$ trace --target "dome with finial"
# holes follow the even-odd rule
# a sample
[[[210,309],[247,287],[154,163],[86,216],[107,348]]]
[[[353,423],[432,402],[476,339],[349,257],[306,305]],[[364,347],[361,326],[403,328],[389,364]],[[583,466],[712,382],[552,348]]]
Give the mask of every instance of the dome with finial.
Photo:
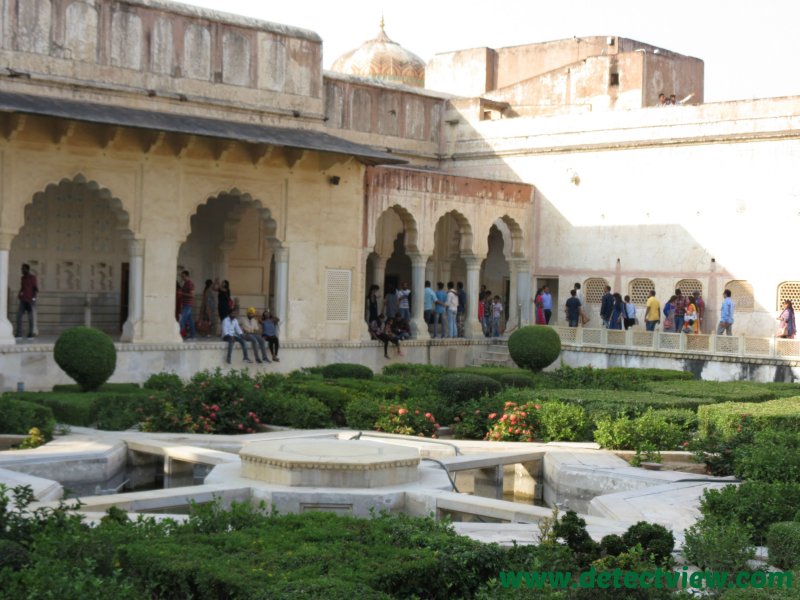
[[[380,31],[376,37],[367,41],[357,48],[339,57],[332,65],[332,70],[341,73],[361,76],[404,84],[417,87],[424,87],[425,64],[421,58],[401,46],[389,38],[385,31],[385,24],[382,17],[380,24]]]

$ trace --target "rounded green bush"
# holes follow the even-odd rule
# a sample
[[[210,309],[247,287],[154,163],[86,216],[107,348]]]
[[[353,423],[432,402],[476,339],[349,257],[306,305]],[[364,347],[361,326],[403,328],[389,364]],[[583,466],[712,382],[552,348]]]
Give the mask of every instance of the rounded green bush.
[[[54,359],[61,369],[80,386],[83,391],[92,391],[98,389],[114,372],[116,365],[116,350],[110,336],[98,330],[86,327],[74,327],[63,332],[56,342],[54,349]]]
[[[785,570],[794,569],[800,566],[800,523],[793,521],[787,522],[778,522],[771,525],[768,531],[767,542],[770,564]]]
[[[539,371],[553,363],[559,356],[561,349],[560,338],[554,329],[543,325],[524,327],[513,333],[508,340],[508,347],[512,360],[521,368]]]
[[[323,366],[321,372],[325,379],[349,378],[358,379],[373,379],[373,373],[371,369],[363,365],[348,363],[335,363]]]
[[[658,524],[641,521],[633,525],[623,534],[622,540],[629,550],[640,544],[646,556],[652,556],[657,565],[668,565],[670,561],[675,542],[672,532]]]
[[[532,388],[536,387],[536,381],[529,375],[521,373],[517,374],[513,373],[502,374],[497,377],[497,381],[499,381],[504,388]]]
[[[501,384],[489,377],[467,373],[451,373],[441,377],[437,385],[440,395],[448,400],[451,405],[460,406],[472,400],[476,400],[485,395],[491,395],[499,393],[502,389]]]

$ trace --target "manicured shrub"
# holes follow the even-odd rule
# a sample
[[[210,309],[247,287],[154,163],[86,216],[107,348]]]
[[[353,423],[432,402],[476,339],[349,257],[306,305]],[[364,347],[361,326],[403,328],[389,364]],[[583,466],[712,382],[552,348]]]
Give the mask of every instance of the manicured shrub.
[[[176,373],[166,372],[162,372],[151,375],[142,386],[146,389],[164,391],[174,393],[182,389],[183,385],[183,381]]]
[[[508,338],[508,349],[511,357],[515,364],[521,368],[539,372],[554,362],[558,357],[561,351],[561,341],[555,330],[546,325],[521,327]]]
[[[311,429],[328,428],[334,425],[328,408],[317,399],[303,396],[290,396],[270,397],[264,405],[264,413],[258,421],[275,425],[292,427],[299,429]]]
[[[694,376],[691,372],[665,369],[648,368],[611,367],[605,370],[607,374],[611,375],[620,374],[629,379],[634,379],[640,381],[684,381],[693,380]]]
[[[646,383],[645,388],[650,391],[658,393],[686,397],[694,397],[711,399],[717,402],[732,402],[755,403],[800,395],[800,388],[797,384],[775,383],[764,383],[748,381],[736,381],[724,382],[700,380],[690,381],[666,381]]]
[[[687,408],[669,408],[654,410],[654,413],[668,422],[675,425],[683,432],[688,435],[693,434],[697,431],[698,421],[696,412]]]
[[[713,519],[703,519],[685,531],[684,555],[689,562],[709,571],[726,571],[731,573],[746,570],[748,566],[747,562],[755,556],[755,549],[751,543],[749,530],[739,523],[730,521]]]
[[[492,395],[501,391],[502,387],[498,382],[491,378],[479,375],[466,373],[462,374],[458,373],[444,375],[439,379],[438,386],[439,394],[455,407],[460,407],[472,400],[476,400],[485,395]]]
[[[614,534],[610,534],[603,537],[600,542],[601,553],[605,556],[616,556],[627,551],[628,547],[623,540],[621,536]]]
[[[51,439],[55,424],[55,419],[51,408],[34,403],[2,396],[0,400],[0,433],[27,435],[32,428],[38,428],[47,440]]]
[[[774,483],[779,482],[800,482],[800,433],[780,431],[764,430],[755,433],[752,442],[737,446],[733,451],[733,471],[738,478]]]
[[[95,391],[109,393],[135,393],[142,388],[136,383],[104,383]],[[52,391],[58,393],[77,393],[81,392],[81,388],[76,384],[59,384],[53,386]]]
[[[503,379],[510,375],[513,378],[526,378],[530,381],[535,382],[537,378],[537,374],[529,371],[520,369],[517,367],[511,367],[491,366],[486,365],[482,366],[469,366],[453,369],[448,369],[448,373],[453,374],[468,374],[479,375],[492,378],[499,383],[502,383]],[[529,386],[518,386],[521,387],[531,387]]]
[[[91,407],[91,415],[92,425],[98,429],[109,431],[121,431],[129,429],[141,422],[146,414],[151,414],[161,409],[165,402],[164,393],[153,390],[149,395],[137,394],[100,394],[93,401]]]
[[[8,569],[17,571],[25,567],[29,561],[29,554],[26,548],[20,544],[12,540],[0,538],[0,573],[4,569]]]
[[[600,420],[594,433],[594,440],[604,448],[616,449],[645,450],[670,450],[677,449],[684,440],[685,435],[677,425],[669,422],[662,416],[658,415],[656,411],[649,410],[640,416],[633,419],[622,417],[615,420],[605,419]]]
[[[347,389],[334,384],[328,381],[316,381],[312,380],[300,384],[291,386],[292,393],[298,395],[305,395],[318,400],[324,404],[329,410],[333,421],[337,426],[342,426],[346,425],[345,409],[348,403],[354,399],[355,395]]]
[[[775,483],[745,482],[739,485],[728,485],[721,489],[706,489],[701,500],[700,511],[706,518],[736,522],[748,528],[754,536],[753,541],[760,544],[763,535],[773,523],[791,520],[800,508],[800,483]]]
[[[436,438],[440,427],[432,413],[417,409],[410,409],[406,406],[400,405],[393,405],[389,406],[381,406],[380,415],[375,424],[375,430],[396,434]]]
[[[347,426],[353,429],[360,430],[372,430],[381,414],[381,401],[376,399],[366,398],[356,398],[347,404],[345,408],[345,418]]]
[[[596,419],[602,416],[608,416],[614,418],[622,415],[633,417],[643,413],[647,408],[660,409],[681,409],[696,412],[699,406],[713,404],[714,400],[698,398],[687,398],[669,395],[633,390],[591,389],[567,389],[537,388],[539,398],[563,401],[578,404],[584,408],[592,419]]]
[[[793,521],[773,523],[768,530],[767,539],[767,544],[769,552],[769,563],[784,570],[788,570],[800,567],[800,522]]]
[[[497,381],[505,388],[532,388],[536,387],[536,380],[528,375],[513,373],[508,374],[502,374],[497,377]]]
[[[658,524],[640,521],[628,529],[621,538],[628,550],[639,544],[644,552],[645,556],[652,556],[655,563],[661,566],[668,566],[671,561],[671,555],[676,541],[671,531]]]
[[[754,431],[770,429],[792,432],[800,430],[800,397],[792,397],[758,403],[740,403],[729,402],[699,407],[698,412],[698,424],[700,437],[709,438],[725,441],[733,439],[747,429]]]
[[[77,392],[26,392],[22,393],[6,393],[3,398],[14,398],[35,403],[50,408],[57,422],[79,426],[91,426],[93,422],[92,406],[96,398],[96,393],[92,392],[83,393]]]
[[[345,378],[358,379],[372,379],[374,375],[371,369],[361,364],[341,363],[332,363],[322,367],[321,372],[324,378],[329,379]]]
[[[79,385],[82,391],[90,391],[98,389],[114,372],[116,365],[116,350],[110,337],[99,330],[86,327],[73,327],[63,332],[58,338],[54,347],[54,357],[55,361],[63,371]]]
[[[556,537],[560,539],[578,556],[580,561],[584,562],[594,560],[599,557],[600,551],[600,546],[592,540],[586,529],[586,522],[572,510],[569,510],[553,524],[553,532]]]
[[[544,402],[538,412],[538,419],[541,430],[540,436],[545,442],[554,441],[584,441],[589,439],[589,424],[584,411],[580,406],[555,402]]]

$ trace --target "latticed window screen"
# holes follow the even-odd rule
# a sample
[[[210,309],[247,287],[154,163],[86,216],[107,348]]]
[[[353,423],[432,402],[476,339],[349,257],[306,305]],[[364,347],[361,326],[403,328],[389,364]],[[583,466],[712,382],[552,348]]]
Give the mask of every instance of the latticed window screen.
[[[791,300],[796,311],[800,305],[800,281],[788,281],[780,284],[778,288],[778,296],[777,309],[781,311],[784,300]]]
[[[326,269],[326,321],[346,322],[350,320],[351,288],[351,283],[352,275],[350,270],[340,269]]]
[[[703,289],[702,284],[699,280],[693,279],[683,279],[678,281],[674,289],[680,289],[683,296],[690,296],[696,291],[700,292],[701,296],[703,293]]]
[[[754,295],[752,285],[746,281],[738,280],[728,282],[725,289],[731,290],[731,298],[734,304],[736,312],[752,312],[754,309]]]
[[[654,283],[652,280],[645,278],[638,278],[632,280],[629,284],[629,293],[632,302],[636,305],[645,305],[651,291],[655,289]]]
[[[605,287],[609,285],[606,279],[602,278],[589,278],[584,283],[583,289],[585,301],[588,304],[600,304],[605,291]]]

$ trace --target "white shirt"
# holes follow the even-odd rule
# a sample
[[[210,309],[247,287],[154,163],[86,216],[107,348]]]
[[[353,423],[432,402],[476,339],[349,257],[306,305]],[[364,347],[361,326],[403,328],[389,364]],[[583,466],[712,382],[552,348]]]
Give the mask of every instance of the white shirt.
[[[227,316],[222,322],[222,337],[231,336],[242,336],[243,332],[239,323],[237,319]]]
[[[447,300],[447,310],[457,312],[459,304],[458,295],[455,290],[452,289],[448,291]]]

